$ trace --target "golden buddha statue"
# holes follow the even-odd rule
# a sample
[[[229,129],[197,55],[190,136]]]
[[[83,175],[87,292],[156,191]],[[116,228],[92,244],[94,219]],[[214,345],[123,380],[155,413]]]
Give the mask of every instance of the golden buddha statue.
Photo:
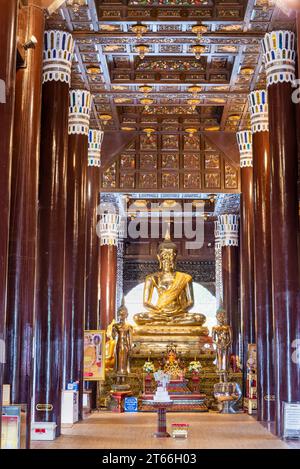
[[[189,312],[194,303],[192,281],[192,277],[188,274],[176,271],[177,246],[170,240],[169,234],[159,246],[158,253],[158,257],[160,269],[159,271],[146,277],[144,289],[143,304],[148,311],[143,313],[136,314],[133,319],[138,326],[148,325],[153,326],[202,326],[207,318],[202,314],[197,314]],[[158,296],[157,304],[153,304],[153,294],[156,289]]]

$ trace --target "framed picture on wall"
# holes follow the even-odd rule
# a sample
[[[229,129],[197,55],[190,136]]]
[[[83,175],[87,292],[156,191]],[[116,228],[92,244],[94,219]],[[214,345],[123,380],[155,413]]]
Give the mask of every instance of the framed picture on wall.
[[[106,330],[86,330],[84,333],[84,381],[100,381],[105,379],[105,354],[106,334]]]

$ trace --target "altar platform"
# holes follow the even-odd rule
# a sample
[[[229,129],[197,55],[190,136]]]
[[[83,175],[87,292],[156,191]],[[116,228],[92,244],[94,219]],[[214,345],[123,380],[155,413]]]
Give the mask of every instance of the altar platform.
[[[168,407],[168,412],[208,412],[208,407],[206,401],[206,395],[198,392],[194,392],[190,389],[189,385],[189,381],[185,379],[179,380],[171,380],[167,387],[168,392],[172,401],[173,401],[172,405]],[[155,412],[156,410],[153,403],[154,392],[149,393],[145,392],[139,399],[139,410],[142,412]]]

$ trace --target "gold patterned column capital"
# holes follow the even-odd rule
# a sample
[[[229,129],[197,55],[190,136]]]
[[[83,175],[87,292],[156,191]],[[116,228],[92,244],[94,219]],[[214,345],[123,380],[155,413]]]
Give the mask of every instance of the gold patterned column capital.
[[[74,49],[74,41],[72,35],[66,31],[54,30],[49,30],[44,32],[43,70],[43,83],[54,81],[66,82],[70,87],[71,79],[71,68]]]
[[[264,132],[268,132],[269,130],[268,108],[268,104],[267,91],[265,90],[256,90],[251,92],[248,97],[251,122],[252,133]]]
[[[92,97],[90,92],[85,90],[70,90],[70,96],[69,119],[69,126],[68,131],[69,135],[74,134],[79,134],[88,135],[89,133],[90,116],[91,106],[91,101]]]
[[[287,82],[293,84],[295,79],[295,62],[296,58],[295,43],[295,36],[294,32],[287,30],[279,30],[266,33],[262,42],[267,80],[267,85],[268,87],[274,84]]]
[[[237,131],[236,137],[237,135],[237,140],[239,148],[240,154],[240,164],[241,168],[250,167],[254,166],[253,165],[253,161],[252,142],[252,134],[250,130],[246,130],[238,132]]]

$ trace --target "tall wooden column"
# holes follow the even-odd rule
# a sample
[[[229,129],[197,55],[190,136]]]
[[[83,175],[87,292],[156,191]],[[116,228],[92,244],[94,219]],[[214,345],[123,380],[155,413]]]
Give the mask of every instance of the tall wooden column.
[[[38,189],[38,180],[40,144],[41,97],[44,26],[44,13],[42,9],[34,5],[30,5],[19,12],[21,23],[25,27],[19,31],[19,36],[23,37],[24,43],[30,36],[35,36],[37,42],[34,47],[27,50],[25,56],[26,65],[17,71],[16,82],[15,114],[12,171],[10,227],[8,283],[7,326],[7,360],[5,376],[5,381],[11,385],[11,395],[12,403],[27,403],[27,448],[30,441],[31,407],[33,376],[33,326],[35,314],[36,252],[37,235]]]
[[[231,350],[232,354],[239,356],[240,354],[240,333],[241,325],[239,309],[239,246],[239,230],[238,215],[226,214],[218,216],[218,221],[221,235],[222,253],[222,273],[223,295],[223,308],[226,310],[228,323],[232,327],[233,339]]]
[[[86,296],[85,319],[85,329],[97,329],[99,326],[99,311],[100,289],[99,277],[100,271],[100,245],[96,230],[97,226],[97,209],[100,202],[100,182],[101,148],[103,137],[103,131],[97,130],[89,130],[89,137],[87,179],[87,231],[86,254]]]
[[[85,305],[86,247],[86,194],[88,142],[91,101],[91,94],[84,90],[70,90],[70,97],[67,177],[67,207],[66,230],[65,300],[64,319],[64,372],[63,376],[64,386],[71,382],[79,382],[79,418],[82,419],[83,379],[83,352]]]
[[[116,309],[116,297],[117,263],[117,249],[119,225],[119,215],[115,213],[107,213],[101,215],[100,223],[101,257],[100,284],[101,296],[100,319],[100,325],[101,329],[107,329],[107,327],[115,317]]]
[[[99,313],[100,291],[100,244],[96,229],[97,229],[97,219],[98,207],[100,203],[100,176],[101,154],[101,147],[104,135],[103,131],[89,129],[89,136],[88,158],[87,177],[87,227],[86,250],[86,292],[85,315],[85,330],[95,330],[99,329],[100,318]],[[97,408],[97,382],[86,381],[86,388],[92,391],[92,408]]]
[[[69,88],[71,76],[71,64],[74,47],[72,36],[66,32],[58,31],[46,31],[44,39],[44,53],[43,74],[41,139],[38,232],[36,316],[35,327],[35,421],[43,421],[56,422],[57,426],[56,433],[59,437],[60,429],[63,353],[62,330],[62,323],[64,315],[64,268],[65,246],[66,206],[66,171],[68,132]]]
[[[16,64],[16,33],[18,0],[1,0],[0,29],[0,113],[1,117],[0,134],[0,215],[1,219],[0,228],[0,415],[2,415],[2,388],[5,357],[5,324],[7,291],[7,273],[8,257],[9,223],[10,195],[11,166],[13,142],[14,105]],[[1,420],[0,422],[0,435],[1,433]]]
[[[272,298],[271,240],[270,211],[271,187],[269,131],[267,94],[265,90],[257,90],[249,94],[249,104],[252,128],[253,148],[253,175],[254,197],[254,212],[255,222],[254,226],[255,240],[255,295],[257,362],[257,393],[258,405],[257,414],[258,420],[267,421],[274,421],[275,414],[274,377],[273,323]]]
[[[253,180],[252,157],[252,135],[250,131],[237,132],[237,138],[239,146],[241,159],[241,207],[240,230],[240,287],[241,309],[241,326],[243,355],[242,362],[244,373],[246,372],[246,368],[248,344],[255,343],[255,324],[254,289],[254,228],[253,205]]]
[[[282,432],[282,401],[300,401],[300,367],[298,350],[300,341],[299,287],[298,252],[297,238],[298,226],[297,168],[298,162],[296,132],[295,107],[291,97],[293,91],[292,84],[295,77],[295,36],[293,32],[287,31],[275,31],[265,35],[263,42],[268,91],[271,165],[271,226],[273,303],[274,325],[276,420],[276,431],[279,436]]]

